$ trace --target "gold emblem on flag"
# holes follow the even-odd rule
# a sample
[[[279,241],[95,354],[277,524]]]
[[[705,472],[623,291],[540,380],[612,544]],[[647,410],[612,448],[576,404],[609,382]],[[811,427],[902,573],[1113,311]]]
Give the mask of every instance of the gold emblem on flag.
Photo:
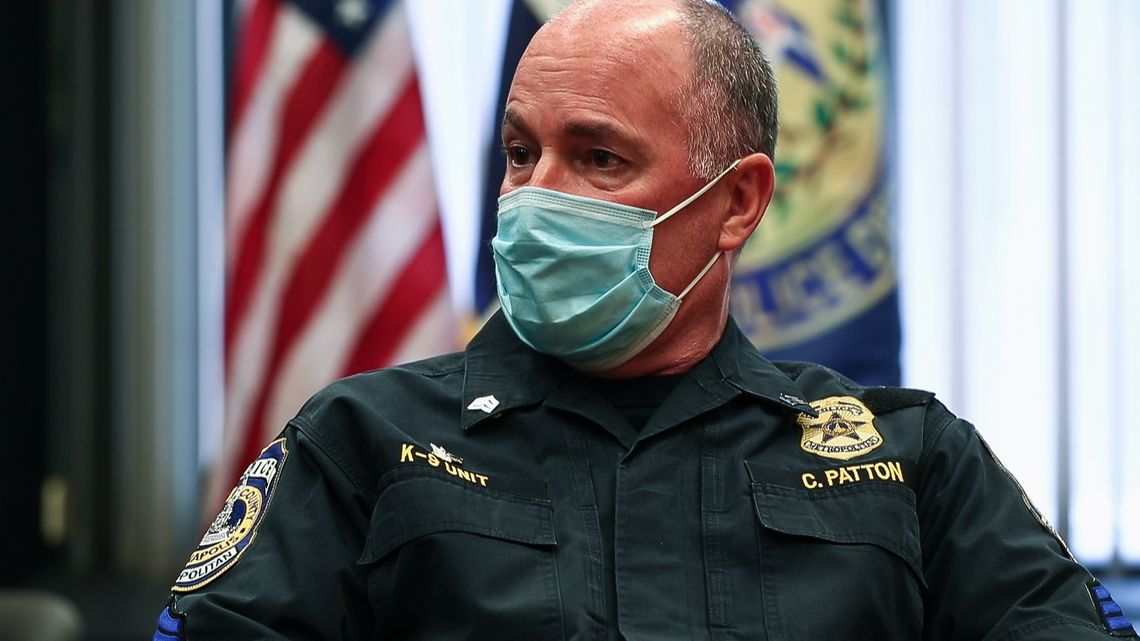
[[[851,396],[834,396],[809,403],[818,413],[817,418],[803,413],[796,419],[803,431],[800,447],[806,452],[826,458],[844,461],[870,453],[883,443],[883,438],[874,425],[874,416],[862,402]]]

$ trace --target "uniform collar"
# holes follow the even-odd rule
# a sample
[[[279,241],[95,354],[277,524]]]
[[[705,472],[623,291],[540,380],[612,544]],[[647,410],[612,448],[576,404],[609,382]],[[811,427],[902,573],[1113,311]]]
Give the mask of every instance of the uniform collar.
[[[721,339],[709,355],[691,373],[699,382],[704,381],[710,385],[719,380],[727,383],[745,393],[792,411],[817,416],[817,412],[808,404],[801,389],[788,375],[764,358],[738,327],[731,315]]]
[[[465,374],[462,398],[461,423],[464,430],[508,410],[542,403],[568,375],[569,367],[557,359],[536,352],[519,340],[500,312],[496,312],[472,340],[465,351]],[[709,394],[709,401],[716,405],[733,395],[742,392],[776,405],[786,410],[816,415],[816,411],[805,401],[802,392],[794,381],[762,356],[743,334],[730,316],[722,337],[710,354],[689,372],[689,376]]]
[[[520,341],[499,310],[489,319],[465,349],[465,374],[462,398],[461,425],[465,430],[484,420],[498,415],[506,410],[540,403],[553,391],[566,374],[568,367],[559,360],[536,352]]]

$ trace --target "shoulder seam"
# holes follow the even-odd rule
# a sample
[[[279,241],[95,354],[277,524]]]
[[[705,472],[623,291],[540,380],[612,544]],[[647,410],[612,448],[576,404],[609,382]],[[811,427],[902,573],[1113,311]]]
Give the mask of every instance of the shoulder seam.
[[[410,374],[430,378],[434,378],[449,375],[463,371],[467,367],[465,363],[461,362],[448,368],[428,370],[407,366],[396,366],[372,371],[397,370],[401,370]]]
[[[929,453],[951,424],[960,419],[953,414],[947,411],[948,418],[934,429],[932,436],[922,450],[917,463],[920,467],[924,466],[927,457]],[[931,405],[927,405],[928,411]]]
[[[414,375],[432,378],[448,375],[463,371],[466,367],[465,361],[461,358],[457,363],[449,367],[438,369],[427,369],[415,366],[423,363],[421,362],[410,363],[403,365],[398,365],[377,370],[372,370],[372,372],[387,370],[402,370]]]
[[[339,380],[344,380],[372,375],[388,371],[400,371],[417,376],[432,378],[449,375],[462,371],[466,368],[465,358],[458,358],[453,365],[440,368],[433,368],[423,367],[426,363],[445,362],[447,358],[463,355],[463,352],[454,352],[416,361],[376,368],[355,373],[344,377]]]
[[[460,372],[466,368],[466,364],[461,362],[453,367],[431,372],[422,372],[422,375],[430,377],[435,377],[444,376]]]
[[[364,493],[362,476],[356,468],[349,463],[343,450],[330,441],[324,438],[319,430],[314,429],[311,423],[301,416],[296,416],[289,422],[312,441],[316,448],[333,464],[358,492]]]

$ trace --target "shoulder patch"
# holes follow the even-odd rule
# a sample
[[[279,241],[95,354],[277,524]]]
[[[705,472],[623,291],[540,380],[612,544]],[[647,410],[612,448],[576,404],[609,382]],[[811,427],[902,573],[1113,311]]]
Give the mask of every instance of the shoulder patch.
[[[273,442],[247,467],[238,484],[230,493],[221,511],[212,523],[172,587],[173,592],[188,592],[203,587],[224,573],[235,564],[254,539],[258,527],[264,517],[284,465],[287,454],[285,438]]]
[[[1124,613],[1121,608],[1113,599],[1108,589],[1095,579],[1086,584],[1102,625],[1107,633],[1115,637],[1124,638],[1136,638],[1137,634],[1129,618]]]
[[[806,452],[826,458],[845,461],[868,454],[884,443],[874,424],[874,414],[859,400],[850,396],[834,396],[810,402],[810,406],[819,413],[816,417],[801,413],[796,419],[803,431],[800,447]]]

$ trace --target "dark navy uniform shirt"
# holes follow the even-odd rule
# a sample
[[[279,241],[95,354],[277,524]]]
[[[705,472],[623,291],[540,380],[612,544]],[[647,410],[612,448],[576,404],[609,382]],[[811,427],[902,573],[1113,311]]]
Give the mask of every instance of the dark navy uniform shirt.
[[[923,391],[858,386],[829,370],[808,364],[772,364],[760,356],[731,322],[713,352],[673,385],[661,405],[638,430],[599,391],[559,362],[526,349],[500,317],[494,317],[465,352],[350,377],[317,394],[248,471],[178,580],[155,639],[653,640],[1084,640],[1137,637],[1109,594],[1075,561],[973,429]]]

